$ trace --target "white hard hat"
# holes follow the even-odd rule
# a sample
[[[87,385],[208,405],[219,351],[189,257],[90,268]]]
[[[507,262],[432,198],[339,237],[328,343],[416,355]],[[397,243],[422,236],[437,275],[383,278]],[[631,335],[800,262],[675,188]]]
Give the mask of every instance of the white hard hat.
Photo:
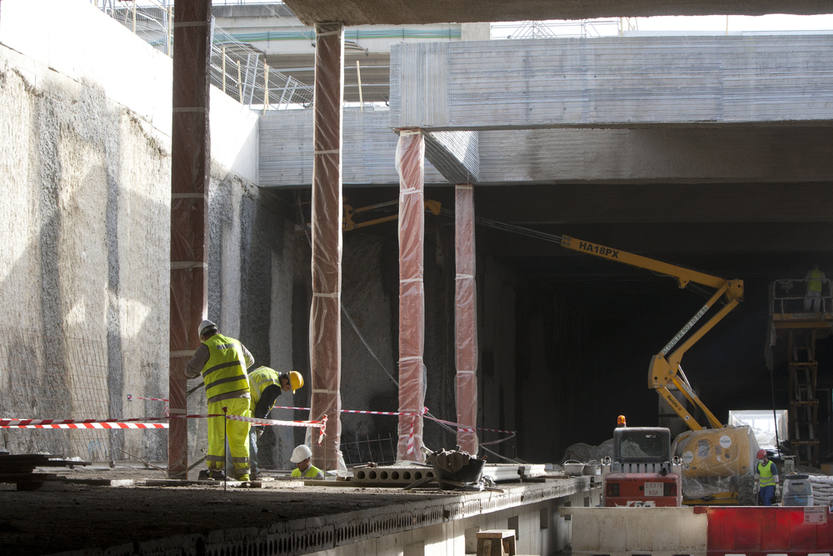
[[[217,325],[212,321],[205,319],[207,320],[202,320],[199,326],[198,331],[198,335],[202,336],[205,330],[212,328],[217,329]]]
[[[302,444],[295,447],[290,458],[290,461],[297,464],[311,457],[312,455],[310,448],[306,444]]]

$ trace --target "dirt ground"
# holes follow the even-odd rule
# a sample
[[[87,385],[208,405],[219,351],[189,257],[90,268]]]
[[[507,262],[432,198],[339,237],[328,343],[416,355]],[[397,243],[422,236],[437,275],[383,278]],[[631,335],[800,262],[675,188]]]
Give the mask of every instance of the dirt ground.
[[[272,481],[264,481],[262,488],[228,487],[225,492],[222,485],[193,484],[185,486],[99,486],[79,483],[83,480],[100,479],[141,481],[167,478],[162,470],[117,467],[113,469],[106,468],[46,469],[42,471],[56,473],[72,482],[48,481],[40,490],[19,492],[14,484],[0,484],[0,553],[5,556],[43,554],[88,548],[99,548],[184,534],[206,533],[218,529],[246,527],[266,527],[280,521],[377,507],[414,500],[438,499],[450,496],[441,490],[427,489],[413,491],[391,488],[373,488],[306,486],[300,481],[292,481],[277,477]]]

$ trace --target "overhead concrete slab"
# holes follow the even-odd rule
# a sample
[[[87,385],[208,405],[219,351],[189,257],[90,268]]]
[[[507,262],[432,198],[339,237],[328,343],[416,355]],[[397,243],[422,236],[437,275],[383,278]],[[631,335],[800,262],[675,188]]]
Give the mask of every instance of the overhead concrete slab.
[[[640,127],[660,125],[797,124],[831,125],[833,96],[833,34],[810,35],[634,37],[471,42],[395,45],[391,52],[391,128],[417,127],[428,130],[521,129],[567,127]]]
[[[467,174],[479,185],[508,185],[586,183],[732,183],[777,184],[833,181],[833,158],[829,141],[829,129],[825,127],[761,126],[719,126],[690,128],[657,126],[639,129],[559,129],[435,132],[426,134],[425,184],[468,183]],[[311,184],[312,164],[312,119],[310,110],[268,111],[261,120],[260,132],[259,185],[275,187],[299,187]],[[393,164],[397,138],[390,127],[390,112],[347,109],[344,113],[344,183],[347,187],[364,185],[395,186],[399,181]],[[814,203],[805,203],[815,214]],[[747,196],[740,206],[746,207]]]
[[[417,3],[400,0],[356,0],[337,2],[329,0],[285,0],[287,4],[299,19],[308,25],[321,21],[337,21],[346,25],[457,22],[540,20],[553,19],[577,19],[601,17],[670,15],[759,15],[769,13],[810,14],[829,13],[830,3],[823,0],[750,0],[735,2],[720,0],[590,0],[579,2],[572,0],[517,0],[510,2],[503,0],[460,0],[453,2],[442,0],[425,0]]]

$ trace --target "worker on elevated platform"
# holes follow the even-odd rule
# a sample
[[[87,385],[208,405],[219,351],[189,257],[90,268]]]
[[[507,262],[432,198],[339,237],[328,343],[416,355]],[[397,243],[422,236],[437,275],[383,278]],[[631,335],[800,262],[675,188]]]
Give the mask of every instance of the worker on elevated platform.
[[[824,272],[820,270],[819,265],[815,264],[811,270],[806,274],[806,292],[804,302],[804,311],[816,313],[822,312],[822,290],[823,284],[826,279]]]

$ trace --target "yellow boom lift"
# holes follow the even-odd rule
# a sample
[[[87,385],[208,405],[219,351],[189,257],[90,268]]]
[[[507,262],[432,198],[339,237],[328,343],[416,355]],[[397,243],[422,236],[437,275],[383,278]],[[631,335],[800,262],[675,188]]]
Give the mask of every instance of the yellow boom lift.
[[[748,427],[725,427],[699,397],[690,385],[681,366],[681,360],[688,350],[743,300],[744,286],[742,279],[729,280],[621,250],[568,236],[562,234],[559,245],[571,250],[625,264],[676,278],[681,290],[693,282],[715,290],[708,300],[650,361],[647,384],[661,396],[691,430],[678,435],[674,442],[675,454],[681,457],[683,465],[683,490],[685,503],[704,503],[737,504],[746,502],[750,499],[757,443]],[[672,385],[694,406],[700,408],[711,429],[705,429],[671,391]],[[722,299],[725,303],[716,311],[711,310]],[[699,322],[711,312],[711,316],[704,322]]]
[[[556,235],[485,218],[477,217],[477,223],[488,227],[560,244],[564,248],[644,269],[676,278],[681,289],[686,288],[691,282],[715,289],[711,297],[650,362],[648,379],[649,387],[655,390],[682,419],[691,430],[681,434],[675,439],[673,448],[682,459],[684,503],[692,504],[714,503],[727,504],[743,503],[752,498],[752,485],[757,444],[749,427],[725,427],[708,408],[691,387],[681,367],[682,356],[699,340],[742,301],[744,290],[743,281],[725,279],[614,248],[564,235]],[[398,215],[389,215],[356,222],[354,216],[397,205],[397,200],[361,207],[344,206],[344,229],[348,231],[398,219]],[[686,399],[701,410],[712,428],[704,428],[669,389],[674,386]],[[433,214],[452,214],[441,207],[440,202],[425,200],[426,210]],[[697,324],[721,298],[726,303],[695,330]]]

